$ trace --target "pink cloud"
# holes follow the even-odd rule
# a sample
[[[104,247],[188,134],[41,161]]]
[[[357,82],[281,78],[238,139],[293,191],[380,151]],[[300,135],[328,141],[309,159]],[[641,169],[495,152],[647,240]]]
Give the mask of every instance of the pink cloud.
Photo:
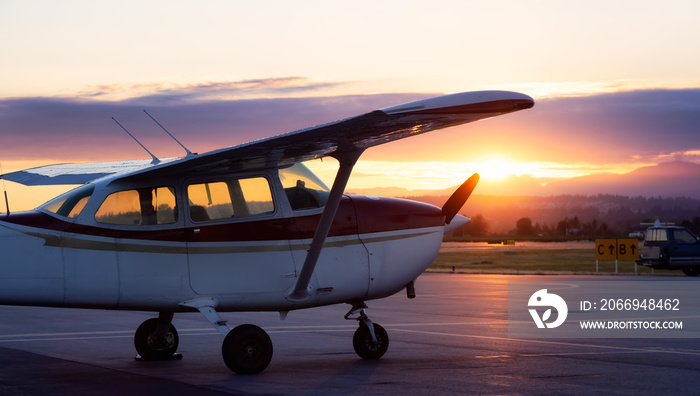
[[[146,157],[145,153],[110,120],[113,116],[160,157],[183,155],[182,149],[141,111],[145,108],[192,151],[202,152],[279,134],[360,114],[380,108],[435,95],[431,94],[395,94],[324,97],[233,100],[203,100],[217,92],[239,89],[312,89],[316,86],[303,78],[288,78],[195,84],[171,90],[161,89],[159,94],[119,101],[43,98],[0,99],[0,161],[48,158],[59,161],[91,161]],[[518,161],[544,161],[556,163],[598,163],[645,162],[679,153],[700,150],[700,89],[636,91],[571,98],[548,99],[539,101],[534,108],[527,111],[401,141],[368,150],[363,159],[394,161],[472,161],[489,152],[500,151]]]

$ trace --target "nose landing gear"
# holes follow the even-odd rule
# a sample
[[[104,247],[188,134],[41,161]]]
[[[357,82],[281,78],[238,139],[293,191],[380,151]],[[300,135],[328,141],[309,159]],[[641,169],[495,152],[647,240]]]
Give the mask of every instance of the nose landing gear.
[[[345,316],[345,320],[357,320],[360,322],[358,328],[354,334],[353,339],[353,347],[358,356],[364,359],[373,360],[381,358],[387,351],[389,344],[389,340],[388,335],[384,328],[378,324],[372,322],[367,315],[365,311],[367,307],[365,303],[360,304],[354,304],[351,310]],[[356,318],[350,317],[354,315],[360,315]]]

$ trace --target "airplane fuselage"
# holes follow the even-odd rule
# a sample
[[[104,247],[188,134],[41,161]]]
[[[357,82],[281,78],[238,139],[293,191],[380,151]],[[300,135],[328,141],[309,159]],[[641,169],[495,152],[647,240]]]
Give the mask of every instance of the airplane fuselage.
[[[320,203],[294,203],[293,189],[306,189],[303,185],[285,188],[276,170],[252,175],[221,175],[209,180],[185,179],[151,183],[143,180],[134,185],[114,185],[97,182],[92,191],[67,193],[66,202],[79,201],[89,194],[78,215],[51,203],[35,210],[0,217],[0,247],[4,255],[0,267],[0,304],[55,306],[184,312],[193,309],[180,304],[203,297],[216,299],[220,311],[272,310],[283,311],[336,303],[362,301],[385,297],[403,289],[429,266],[437,255],[443,235],[444,216],[438,207],[407,200],[361,196],[343,196],[311,282],[312,296],[304,301],[292,301],[285,296],[296,280],[323,209]],[[268,186],[269,210],[237,216],[226,213],[213,219],[198,217],[193,208],[202,198],[206,204],[215,204],[217,183],[222,180],[257,180]],[[166,208],[167,199],[160,198],[163,215],[149,223],[145,209],[139,214],[128,213],[126,222],[113,212],[110,217],[101,215],[106,205],[118,198],[125,201],[132,190],[137,204],[131,211],[158,205],[154,202],[143,203],[145,190],[148,199],[165,195],[164,185],[173,196],[170,206]],[[198,198],[196,188],[206,186],[207,196]],[[236,193],[232,188],[223,195]]]

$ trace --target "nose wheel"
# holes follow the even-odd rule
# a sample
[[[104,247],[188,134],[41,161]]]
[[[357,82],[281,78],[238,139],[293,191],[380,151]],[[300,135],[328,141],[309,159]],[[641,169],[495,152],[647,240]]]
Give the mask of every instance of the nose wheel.
[[[352,315],[360,315],[355,319],[360,322],[358,328],[354,334],[353,339],[353,347],[358,356],[364,359],[371,360],[375,360],[380,358],[385,354],[388,349],[389,343],[389,338],[387,333],[383,327],[378,324],[372,322],[364,310],[368,307],[364,304],[360,305],[356,305],[345,315],[345,319],[350,320]]]
[[[381,358],[387,351],[389,342],[387,333],[382,326],[373,323],[373,328],[376,340],[373,338],[371,333],[366,325],[360,324],[353,337],[353,347],[358,356],[364,359],[371,360],[375,360]]]

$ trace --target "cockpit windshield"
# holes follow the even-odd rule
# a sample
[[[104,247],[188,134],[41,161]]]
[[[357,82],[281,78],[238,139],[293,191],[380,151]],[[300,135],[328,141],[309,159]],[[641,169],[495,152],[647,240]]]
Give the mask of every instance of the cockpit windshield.
[[[94,185],[88,184],[69,191],[55,198],[38,208],[43,209],[61,216],[71,218],[76,218],[82,211],[94,190]]]
[[[329,188],[314,174],[302,163],[296,163],[290,167],[284,168],[279,170],[279,177],[288,199],[293,210],[298,210],[318,208],[325,206],[329,195]]]

